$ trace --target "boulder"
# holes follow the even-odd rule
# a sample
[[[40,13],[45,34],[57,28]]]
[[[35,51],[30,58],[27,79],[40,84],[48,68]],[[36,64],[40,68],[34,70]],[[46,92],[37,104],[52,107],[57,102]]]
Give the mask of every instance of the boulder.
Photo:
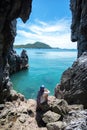
[[[57,121],[59,122],[48,123],[47,126],[47,130],[62,130],[66,127],[66,123],[65,123],[61,121]]]
[[[55,122],[59,120],[61,116],[62,115],[60,115],[56,113],[51,111],[47,111],[43,116],[42,120],[47,124],[48,123]]]
[[[61,118],[68,113],[68,105],[66,101],[62,99],[56,99],[55,102],[54,101],[51,107],[52,111],[59,114],[60,116],[61,114]]]

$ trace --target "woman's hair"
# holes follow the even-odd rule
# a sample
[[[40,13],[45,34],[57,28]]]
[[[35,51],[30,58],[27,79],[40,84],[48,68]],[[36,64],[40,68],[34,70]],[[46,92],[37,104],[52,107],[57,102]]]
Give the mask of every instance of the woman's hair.
[[[42,87],[40,87],[40,92],[43,93],[44,92],[44,88]]]
[[[41,85],[40,90],[42,92],[44,92],[45,86],[43,85]]]
[[[40,103],[40,98],[44,92],[44,88],[46,87],[42,86],[41,86],[37,96],[37,103]]]

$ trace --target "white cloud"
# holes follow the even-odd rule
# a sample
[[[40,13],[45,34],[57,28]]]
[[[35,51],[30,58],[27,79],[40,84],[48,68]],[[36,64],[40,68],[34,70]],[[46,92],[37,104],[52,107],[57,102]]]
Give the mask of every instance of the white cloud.
[[[68,48],[76,48],[76,43],[72,43],[70,39],[70,32],[71,34],[70,28],[70,24],[71,24],[70,20],[62,19],[61,20],[53,22],[49,22],[47,23],[43,21],[37,20],[36,21],[33,25],[33,22],[32,24],[28,23],[27,24],[19,23],[18,24],[17,36],[15,42],[15,44],[20,44],[33,43],[37,41],[40,41],[46,43],[51,46],[53,47]]]

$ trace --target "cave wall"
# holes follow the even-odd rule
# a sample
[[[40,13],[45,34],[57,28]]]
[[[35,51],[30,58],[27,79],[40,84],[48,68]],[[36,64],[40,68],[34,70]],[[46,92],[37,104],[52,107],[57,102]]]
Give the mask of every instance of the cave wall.
[[[17,24],[16,20],[17,18],[21,18],[24,23],[28,20],[31,12],[32,4],[32,0],[1,0],[0,3],[0,98],[1,96],[0,102],[1,102],[8,97],[10,90],[12,86],[9,78],[9,71],[8,56],[11,50],[12,51],[13,49],[13,44],[15,39],[16,33],[16,24]]]
[[[71,38],[72,42],[76,42],[77,40],[77,44],[78,56],[79,58],[82,54],[82,53],[87,51],[87,0],[70,0],[70,8],[72,13],[72,17],[71,32]]]
[[[67,100],[68,103],[71,104],[83,104],[86,109],[87,107],[87,52],[85,52],[78,58],[77,59],[74,63],[73,63],[71,67],[64,71],[61,78],[61,89],[64,93],[64,99]]]

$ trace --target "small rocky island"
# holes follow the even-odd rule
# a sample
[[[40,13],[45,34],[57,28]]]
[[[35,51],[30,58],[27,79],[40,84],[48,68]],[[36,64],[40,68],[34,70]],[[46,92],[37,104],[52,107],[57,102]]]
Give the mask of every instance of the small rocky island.
[[[70,0],[70,5],[72,13],[71,35],[71,40],[74,41],[72,42],[77,41],[78,47],[78,54],[77,59],[70,68],[69,68],[62,74],[60,84],[60,90],[64,96],[60,98],[62,99],[57,98],[54,96],[49,96],[47,105],[43,105],[43,110],[39,111],[36,111],[36,101],[32,99],[30,99],[26,100],[24,96],[22,94],[18,93],[12,89],[12,83],[10,82],[9,73],[13,73],[15,70],[16,72],[15,67],[10,68],[12,61],[13,58],[11,56],[14,56],[16,61],[18,61],[17,64],[19,65],[17,69],[19,70],[20,66],[22,66],[18,62],[23,62],[24,64],[27,63],[28,58],[25,51],[22,52],[21,56],[19,56],[23,59],[21,61],[18,55],[16,58],[15,51],[13,51],[13,44],[16,34],[16,18],[20,17],[25,24],[26,21],[29,17],[31,10],[32,0],[21,0],[23,1],[17,0],[12,1],[8,0],[1,0],[0,7],[0,20],[1,24],[0,31],[0,130],[54,130],[87,130],[87,100],[86,102],[87,96],[87,30],[86,32],[87,24],[87,19],[86,15],[87,5],[87,1],[85,0]],[[59,95],[56,90],[56,95],[58,94]],[[24,63],[24,58],[26,62]],[[16,62],[14,61],[15,65],[16,65]],[[8,58],[9,56],[10,55],[10,58]]]
[[[17,54],[15,50],[11,50],[8,55],[8,59],[9,69],[9,73],[10,75],[24,69],[27,69],[29,67],[28,62],[28,56],[26,50],[23,49],[20,55],[17,55]]]

